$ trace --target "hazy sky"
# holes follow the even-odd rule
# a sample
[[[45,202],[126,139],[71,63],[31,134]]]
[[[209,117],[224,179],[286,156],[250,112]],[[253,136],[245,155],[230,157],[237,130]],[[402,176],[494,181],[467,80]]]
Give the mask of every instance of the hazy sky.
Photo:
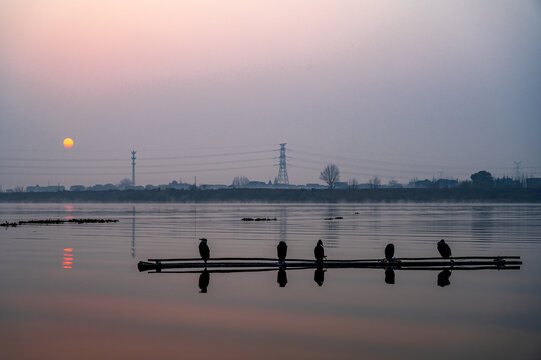
[[[514,174],[513,161],[522,161],[522,169],[527,175],[541,176],[541,1],[421,1],[297,0],[293,1],[113,0],[0,0],[0,184],[4,189],[18,185],[119,183],[122,178],[131,178],[130,149],[137,149],[137,185],[167,183],[178,178],[190,182],[230,184],[235,174],[266,181],[277,176],[278,143],[287,142],[289,180],[295,184],[318,182],[319,172],[328,161],[338,164],[345,180],[354,177],[364,183],[373,175],[405,182],[414,177],[422,178],[436,176],[467,178],[472,172],[485,169],[498,176]],[[64,150],[61,140],[72,136],[76,146]]]

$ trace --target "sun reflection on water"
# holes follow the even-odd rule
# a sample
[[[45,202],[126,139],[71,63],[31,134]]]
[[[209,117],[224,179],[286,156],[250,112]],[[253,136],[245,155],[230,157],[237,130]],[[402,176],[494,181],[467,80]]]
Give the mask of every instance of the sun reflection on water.
[[[72,212],[74,209],[75,208],[71,205],[65,205],[64,207],[66,212]],[[66,216],[63,218],[68,220],[70,219],[73,219],[73,216]]]
[[[63,251],[63,256],[62,267],[65,269],[71,269],[74,262],[74,259],[73,248],[64,248]]]

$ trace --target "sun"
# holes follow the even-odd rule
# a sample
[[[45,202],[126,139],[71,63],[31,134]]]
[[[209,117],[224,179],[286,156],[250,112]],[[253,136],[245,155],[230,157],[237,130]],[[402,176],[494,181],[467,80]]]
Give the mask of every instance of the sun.
[[[73,139],[69,138],[66,138],[63,140],[63,144],[65,148],[71,148],[74,144],[74,143]]]

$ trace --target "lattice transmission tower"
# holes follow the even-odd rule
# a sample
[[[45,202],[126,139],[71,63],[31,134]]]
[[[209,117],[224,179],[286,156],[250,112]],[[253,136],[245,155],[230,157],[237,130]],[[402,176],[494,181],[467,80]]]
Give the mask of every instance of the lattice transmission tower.
[[[276,180],[276,184],[287,185],[289,185],[289,183],[286,165],[286,151],[285,147],[286,143],[281,143],[280,146],[279,168],[278,176]]]

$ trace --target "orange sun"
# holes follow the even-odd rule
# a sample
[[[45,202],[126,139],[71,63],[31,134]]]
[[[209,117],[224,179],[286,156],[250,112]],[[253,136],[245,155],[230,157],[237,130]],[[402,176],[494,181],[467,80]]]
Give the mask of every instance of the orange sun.
[[[74,143],[73,139],[69,138],[66,138],[63,140],[63,144],[65,148],[71,148],[74,144]]]

